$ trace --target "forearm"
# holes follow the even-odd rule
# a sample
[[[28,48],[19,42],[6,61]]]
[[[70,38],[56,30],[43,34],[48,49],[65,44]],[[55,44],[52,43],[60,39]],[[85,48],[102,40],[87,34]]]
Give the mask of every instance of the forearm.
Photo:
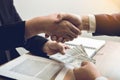
[[[112,15],[106,14],[98,14],[100,15],[95,15],[96,21],[96,34],[100,34],[114,36],[119,36],[120,34],[120,14],[110,14]]]
[[[28,50],[34,55],[45,57],[48,57],[46,53],[44,53],[43,49],[44,45],[48,40],[40,36],[35,36],[27,40],[24,46],[24,48]]]
[[[34,18],[25,22],[25,38],[28,39],[38,34],[45,32],[45,26],[43,20],[44,22],[44,17],[37,17],[35,18]],[[39,24],[38,25],[38,23],[39,23]]]

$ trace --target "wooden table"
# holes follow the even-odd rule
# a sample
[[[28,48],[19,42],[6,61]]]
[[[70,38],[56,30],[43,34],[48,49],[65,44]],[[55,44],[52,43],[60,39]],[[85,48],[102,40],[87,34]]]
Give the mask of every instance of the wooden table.
[[[96,64],[95,64],[100,72],[101,72],[102,75],[108,77],[112,80],[120,80],[120,43],[117,42],[107,41],[104,47],[100,49],[94,57],[95,61],[96,59]],[[72,72],[71,75],[68,71],[69,75],[68,73],[67,76],[66,75],[64,80],[73,80],[72,77]]]
[[[99,71],[100,69],[100,71],[103,75],[108,77],[113,80],[120,80],[120,43],[116,42],[108,41],[107,42],[104,47],[100,49],[97,53],[94,58],[96,61],[96,65],[98,69]]]

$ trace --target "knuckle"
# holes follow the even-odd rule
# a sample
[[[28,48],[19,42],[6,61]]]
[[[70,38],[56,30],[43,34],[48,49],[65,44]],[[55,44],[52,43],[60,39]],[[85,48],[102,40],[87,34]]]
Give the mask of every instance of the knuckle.
[[[69,26],[70,25],[68,21],[63,21],[63,25],[65,26]]]

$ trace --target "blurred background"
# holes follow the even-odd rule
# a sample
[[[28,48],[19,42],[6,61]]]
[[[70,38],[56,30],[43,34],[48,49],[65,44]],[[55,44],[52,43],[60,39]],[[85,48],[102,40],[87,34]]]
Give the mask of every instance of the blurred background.
[[[120,11],[120,0],[14,0],[14,3],[17,9],[17,10],[22,18],[24,20],[25,20],[38,16],[47,15],[52,13],[61,12],[65,12],[74,13],[80,15],[97,14],[107,13],[105,14],[119,13]],[[92,36],[89,32],[89,34],[86,32],[82,32],[84,33],[80,36],[83,36],[92,38],[105,40],[120,41],[120,38],[115,36],[113,37],[115,38],[108,36]]]

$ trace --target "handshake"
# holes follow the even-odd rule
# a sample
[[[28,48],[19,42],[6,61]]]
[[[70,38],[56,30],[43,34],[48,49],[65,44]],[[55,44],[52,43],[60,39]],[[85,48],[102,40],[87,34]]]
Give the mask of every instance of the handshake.
[[[58,42],[64,42],[72,40],[77,37],[77,36],[81,34],[81,30],[89,30],[89,21],[88,16],[85,16],[81,17],[78,15],[67,13],[57,13],[59,14],[55,13],[57,14],[52,14],[50,15],[37,17],[30,20],[26,21],[26,30],[25,34],[26,32],[25,36],[27,39],[37,34],[44,33],[45,33],[46,38],[50,36],[52,40],[54,40]]]
[[[69,48],[61,43],[57,43],[59,42],[63,42],[63,43],[67,41],[73,40],[75,38],[79,35],[81,34],[81,30],[91,31],[91,21],[88,20],[91,19],[89,16],[84,16],[80,17],[80,16],[74,14],[64,13],[59,13],[57,14],[52,14],[50,15],[37,17],[32,19],[25,22],[25,38],[28,39],[36,35],[36,34],[45,33],[46,37],[48,37],[50,36],[52,40],[55,40],[53,41],[49,41],[45,43],[43,48],[43,52],[47,53],[49,55],[56,54],[54,53],[61,52],[63,55],[64,53],[64,49],[65,49]],[[76,80],[96,80],[94,79],[98,80],[99,76],[101,80],[101,75],[99,71],[97,69],[93,63],[89,62],[85,62],[87,61],[83,62],[82,63],[80,68],[75,68],[73,71],[74,75]],[[103,76],[102,78],[104,79]],[[107,80],[106,78],[105,80]]]

